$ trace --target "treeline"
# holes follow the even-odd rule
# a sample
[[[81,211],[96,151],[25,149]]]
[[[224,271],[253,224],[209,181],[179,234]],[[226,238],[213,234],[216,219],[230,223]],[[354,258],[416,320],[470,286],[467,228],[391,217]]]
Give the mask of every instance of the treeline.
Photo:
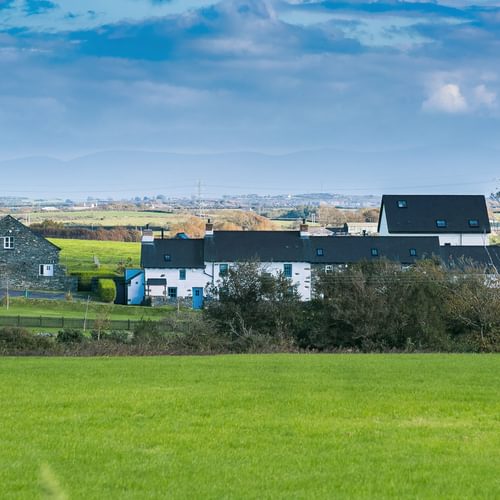
[[[33,223],[30,227],[34,232],[46,238],[80,239],[85,240],[109,241],[132,242],[137,242],[141,241],[141,232],[137,230],[122,227],[118,227],[111,229],[101,228],[91,229],[67,226],[61,223],[50,220],[46,220],[41,223]]]
[[[230,269],[221,281],[207,291],[211,298],[202,314],[186,311],[171,315],[160,322],[141,322],[133,332],[109,332],[104,325],[90,335],[75,331],[62,331],[56,338],[37,337],[17,329],[0,329],[0,354],[120,355],[203,354],[279,352],[500,352],[500,291],[498,279],[487,275],[484,269],[465,267],[460,270],[448,271],[435,261],[422,262],[406,270],[386,261],[360,264],[330,273],[320,273],[316,281],[313,300],[306,303],[300,301],[296,288],[282,275],[276,277],[260,271],[259,263],[241,263]]]

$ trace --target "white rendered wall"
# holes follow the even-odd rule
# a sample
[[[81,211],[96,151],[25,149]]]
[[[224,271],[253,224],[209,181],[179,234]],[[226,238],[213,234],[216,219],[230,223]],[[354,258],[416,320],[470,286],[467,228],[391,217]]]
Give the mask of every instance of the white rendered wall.
[[[275,262],[271,263],[261,263],[261,268],[263,272],[267,272],[275,276],[284,271],[284,264],[292,264],[292,283],[298,285],[297,289],[302,301],[311,300],[312,293],[311,290],[311,264],[302,262],[284,262],[280,263]],[[211,275],[213,274],[215,283],[221,279],[220,270],[220,265],[225,264],[234,265],[234,263],[226,262],[218,262],[216,263],[206,263],[206,273]]]
[[[457,233],[443,234],[427,233],[429,234],[413,233],[393,233],[388,235],[391,236],[417,237],[421,236],[434,237],[439,236],[440,246],[450,245],[453,246],[480,246],[489,245],[489,235],[477,234],[461,234]]]
[[[211,277],[206,275],[203,269],[192,269],[186,268],[186,280],[180,280],[180,269],[145,269],[145,279],[146,287],[149,279],[166,279],[167,283],[166,288],[173,287],[177,288],[177,296],[180,298],[185,298],[192,297],[192,288],[205,288],[206,285],[211,282]],[[150,286],[150,296],[155,297],[165,297],[165,286]]]
[[[144,285],[144,273],[139,273],[136,277],[132,279],[128,285],[127,290],[127,297],[129,305],[139,305],[143,302],[145,290]]]

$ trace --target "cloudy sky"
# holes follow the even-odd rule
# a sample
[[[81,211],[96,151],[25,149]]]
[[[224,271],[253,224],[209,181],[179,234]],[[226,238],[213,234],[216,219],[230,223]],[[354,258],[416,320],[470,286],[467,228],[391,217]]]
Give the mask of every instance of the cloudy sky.
[[[65,160],[92,153],[111,150],[162,151],[182,153],[213,153],[245,151],[282,155],[298,151],[337,151],[393,155],[401,162],[401,150],[422,161],[422,170],[411,178],[418,183],[418,175],[435,175],[435,182],[443,185],[453,171],[469,192],[473,183],[483,181],[482,190],[492,189],[500,176],[500,43],[500,1],[436,0],[432,2],[418,1],[222,0],[0,0],[0,160],[43,155]],[[403,185],[404,165],[389,162],[384,175]],[[489,165],[482,169],[472,164],[475,150]],[[429,163],[429,152],[440,150],[439,163]],[[299,189],[299,181],[290,179],[287,190]],[[342,178],[342,169],[332,167],[332,176]],[[468,160],[452,166],[457,156]],[[427,178],[419,183],[433,183]]]

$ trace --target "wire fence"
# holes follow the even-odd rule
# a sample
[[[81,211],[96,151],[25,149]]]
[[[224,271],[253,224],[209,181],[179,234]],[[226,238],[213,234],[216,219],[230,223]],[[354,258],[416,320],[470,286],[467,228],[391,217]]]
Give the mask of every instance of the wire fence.
[[[102,320],[78,318],[57,317],[35,316],[26,316],[18,315],[6,316],[2,315],[0,318],[0,326],[35,328],[66,329],[64,328],[77,329],[83,329],[92,330],[99,321],[102,328]],[[121,320],[109,320],[105,321],[107,330],[126,330],[131,331],[141,321],[136,319],[125,319]]]

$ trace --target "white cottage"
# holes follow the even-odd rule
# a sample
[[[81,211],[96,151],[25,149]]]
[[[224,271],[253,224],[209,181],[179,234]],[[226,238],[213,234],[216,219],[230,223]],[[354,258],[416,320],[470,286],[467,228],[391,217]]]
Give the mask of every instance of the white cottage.
[[[481,246],[488,245],[491,231],[485,197],[481,195],[383,195],[378,227],[378,231],[381,236],[439,236],[440,246]]]

